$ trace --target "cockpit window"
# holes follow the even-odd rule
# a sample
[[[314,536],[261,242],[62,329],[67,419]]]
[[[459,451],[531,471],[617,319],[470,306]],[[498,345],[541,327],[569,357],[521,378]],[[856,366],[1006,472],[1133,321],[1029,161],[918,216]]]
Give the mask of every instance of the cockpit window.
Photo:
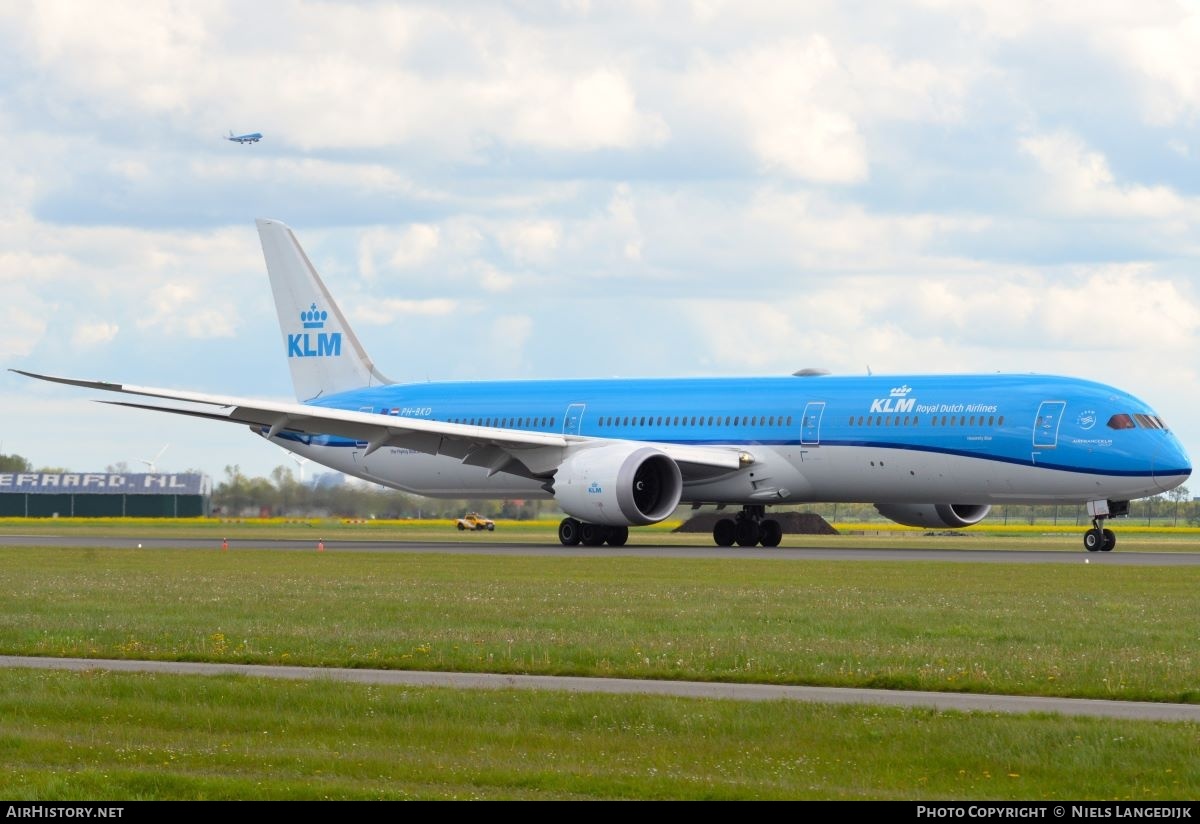
[[[1159,416],[1141,413],[1128,414],[1119,413],[1113,415],[1108,421],[1107,426],[1112,429],[1117,430],[1141,428],[1169,431],[1165,423]]]
[[[1147,428],[1166,430],[1168,429],[1162,419],[1155,415],[1143,414],[1134,414],[1139,424]]]
[[[1112,415],[1107,424],[1108,427],[1115,430],[1132,429],[1137,428],[1132,416],[1122,413]]]

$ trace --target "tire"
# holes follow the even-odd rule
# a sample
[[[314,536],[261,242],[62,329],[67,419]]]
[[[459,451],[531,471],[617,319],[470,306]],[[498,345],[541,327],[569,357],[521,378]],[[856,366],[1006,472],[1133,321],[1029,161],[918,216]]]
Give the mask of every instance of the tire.
[[[1103,531],[1099,529],[1090,529],[1084,533],[1083,541],[1085,549],[1089,552],[1095,552],[1100,550],[1104,543]]]
[[[495,525],[491,523],[490,523],[486,525],[487,532],[488,531],[494,531],[495,527]]]
[[[713,531],[713,537],[717,546],[728,547],[733,545],[736,535],[736,528],[733,520],[727,518],[718,520],[714,526]]]
[[[610,527],[607,539],[607,543],[611,546],[615,547],[624,546],[628,540],[629,532],[629,527]]]
[[[581,543],[586,546],[590,546],[594,547],[603,545],[608,536],[608,529],[606,526],[588,523],[581,524]]]
[[[783,529],[779,522],[773,519],[769,519],[761,522],[760,527],[760,541],[763,547],[778,547],[781,542],[783,534]]]
[[[747,518],[736,521],[735,525],[735,542],[742,547],[752,547],[759,543],[760,537],[760,529],[758,523],[751,519]]]
[[[466,527],[465,526],[465,525],[460,522],[460,523],[456,524],[459,531],[464,531]]]
[[[581,524],[577,519],[567,517],[560,522],[558,533],[560,542],[565,546],[574,546],[579,544],[581,539]]]
[[[1100,547],[1100,551],[1109,552],[1115,548],[1117,541],[1116,535],[1111,529],[1103,529],[1103,542]]]

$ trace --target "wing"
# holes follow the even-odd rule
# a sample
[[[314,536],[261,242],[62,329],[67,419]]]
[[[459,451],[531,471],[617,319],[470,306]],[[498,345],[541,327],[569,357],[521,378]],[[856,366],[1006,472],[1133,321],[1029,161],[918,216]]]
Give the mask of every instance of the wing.
[[[45,375],[14,369],[16,373],[40,380],[117,393],[161,399],[186,406],[114,401],[108,403],[247,425],[254,431],[269,438],[285,431],[304,435],[333,435],[366,442],[365,455],[384,447],[401,447],[429,454],[453,456],[468,464],[488,467],[491,475],[502,471],[534,477],[548,477],[557,469],[570,450],[593,446],[608,439],[452,423],[347,410],[298,403],[269,401]],[[735,447],[682,445],[667,443],[649,443],[677,462],[686,482],[736,470],[752,461],[749,455]]]

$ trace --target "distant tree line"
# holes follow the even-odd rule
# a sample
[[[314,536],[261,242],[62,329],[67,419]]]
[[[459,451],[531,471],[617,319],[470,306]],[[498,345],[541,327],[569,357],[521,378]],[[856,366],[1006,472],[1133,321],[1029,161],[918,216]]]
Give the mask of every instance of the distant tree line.
[[[225,466],[225,479],[214,486],[212,500],[214,514],[223,515],[327,516],[347,518],[403,519],[408,518],[457,518],[469,511],[475,511],[493,518],[525,520],[541,517],[543,511],[557,511],[552,502],[536,500],[504,500],[434,499],[408,495],[379,485],[354,483],[300,483],[291,469],[283,466],[276,467],[269,478],[246,476],[237,465]]]

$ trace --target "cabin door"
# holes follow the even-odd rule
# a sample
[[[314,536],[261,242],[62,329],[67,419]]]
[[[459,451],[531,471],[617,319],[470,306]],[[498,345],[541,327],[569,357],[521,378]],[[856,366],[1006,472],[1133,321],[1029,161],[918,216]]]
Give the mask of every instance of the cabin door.
[[[585,404],[570,404],[564,414],[563,425],[563,435],[579,435],[581,430],[581,424],[586,406]]]
[[[1057,446],[1058,433],[1062,416],[1066,403],[1062,401],[1043,401],[1039,407],[1033,431],[1033,446],[1039,448],[1053,448]]]
[[[826,403],[821,401],[814,401],[806,404],[802,420],[801,444],[806,445],[820,445],[820,425]]]

